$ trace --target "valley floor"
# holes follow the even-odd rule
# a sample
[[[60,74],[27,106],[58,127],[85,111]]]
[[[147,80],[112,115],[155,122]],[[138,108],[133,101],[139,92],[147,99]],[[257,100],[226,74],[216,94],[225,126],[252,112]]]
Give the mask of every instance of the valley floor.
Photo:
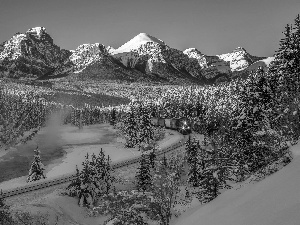
[[[76,127],[67,125],[43,128],[36,137],[31,141],[14,149],[7,151],[7,153],[0,156],[0,167],[3,166],[3,177],[6,172],[8,177],[11,172],[8,168],[12,168],[18,172],[22,172],[24,170],[25,175],[1,182],[0,185],[0,189],[6,190],[8,189],[26,184],[27,175],[30,167],[30,163],[33,158],[33,151],[38,143],[41,154],[41,159],[45,166],[45,174],[47,178],[51,178],[66,174],[75,172],[76,165],[80,168],[82,167],[81,163],[83,162],[87,153],[91,156],[94,152],[97,156],[102,148],[106,156],[109,155],[112,161],[115,162],[141,155],[137,148],[124,148],[124,139],[117,136],[116,131],[110,124],[101,124],[99,125],[94,125],[83,127],[82,131]],[[182,135],[175,131],[167,130],[165,138],[158,143],[161,148],[164,148],[183,139]],[[18,160],[28,160],[27,164],[20,165]],[[47,161],[45,164],[43,154],[47,152]]]
[[[13,210],[25,210],[34,213],[46,213],[50,215],[49,220],[50,224],[53,224],[57,215],[59,219],[58,225],[72,225],[76,224],[85,225],[95,225],[102,224],[106,220],[106,216],[96,217],[89,217],[87,214],[88,212],[86,208],[78,206],[78,199],[66,196],[60,194],[63,189],[69,184],[67,183],[16,196],[13,196],[6,199],[7,204],[11,206]],[[48,171],[47,175],[52,173],[56,174],[52,171],[61,171],[73,168],[74,160],[82,162],[83,158],[77,157],[72,158],[72,152],[77,153],[80,149],[80,154],[85,155],[88,148],[81,148],[85,146],[75,145],[81,143],[87,143],[82,140],[87,141],[88,137],[90,141],[96,137],[89,133],[89,129],[94,129],[95,125],[89,127],[85,127],[82,131],[75,131],[73,135],[71,135],[71,128],[66,128],[69,132],[64,137],[65,141],[67,140],[74,145],[72,151],[69,152],[69,156],[65,156],[61,161],[48,167]],[[183,136],[178,132],[171,130],[166,130],[165,138],[158,142],[159,148],[165,148],[183,139]],[[134,178],[138,165],[139,164],[135,164],[126,168],[117,169],[115,173],[118,178],[122,178],[124,180],[131,180]],[[116,183],[116,190],[125,190],[133,187],[132,181],[125,183]],[[127,155],[123,154],[123,156],[130,157],[139,153],[136,149],[127,149],[123,148],[123,151],[128,151]],[[15,184],[14,180],[0,183],[0,187],[11,187]],[[111,147],[117,143],[120,148],[123,141],[124,140],[115,138],[116,143],[111,143]],[[26,177],[14,179],[20,182],[26,178]],[[103,149],[106,150],[109,145],[102,144]],[[78,132],[82,132],[82,135],[77,135]],[[98,145],[92,145],[91,149]],[[106,152],[111,154],[110,149]],[[108,125],[102,125],[104,126],[111,127]],[[81,151],[85,151],[85,153],[81,153]]]

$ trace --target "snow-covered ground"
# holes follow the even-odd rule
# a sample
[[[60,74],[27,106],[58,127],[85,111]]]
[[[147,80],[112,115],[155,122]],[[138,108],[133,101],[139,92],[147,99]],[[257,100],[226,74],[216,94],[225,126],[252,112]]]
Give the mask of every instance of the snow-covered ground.
[[[70,225],[79,224],[90,225],[103,224],[106,218],[105,216],[95,217],[87,217],[87,210],[78,206],[76,198],[60,195],[59,190],[49,191],[44,189],[37,191],[34,196],[34,192],[18,196],[16,196],[7,199],[7,204],[11,205],[13,209],[27,210],[33,213],[35,212],[48,213],[50,216],[49,220],[50,224],[54,224],[55,218],[57,215],[59,217],[59,221],[58,225]],[[80,146],[79,144],[96,141],[94,140],[100,137],[96,135],[93,136],[91,131],[93,127],[86,128],[80,131],[70,128],[65,128],[68,132],[61,136],[69,147],[69,150],[64,158],[62,162],[58,162],[52,165],[52,167],[47,174],[48,175],[52,173],[55,174],[55,171],[61,174],[61,170],[65,172],[69,168],[73,168],[74,160],[81,163],[83,159],[77,159],[76,155],[82,155],[83,158],[87,151],[96,151],[96,144],[88,146],[84,145]],[[110,150],[115,151],[118,150],[113,150],[114,146],[119,144],[120,149],[118,149],[120,155],[127,156],[120,151],[124,151],[128,152],[128,157],[134,154],[141,154],[135,149],[127,149],[123,148],[123,140],[119,138],[115,138],[110,144],[101,145],[105,151],[111,155]],[[183,136],[178,132],[171,130],[166,130],[166,135],[164,139],[158,142],[159,148],[165,148],[183,139]],[[122,169],[122,178],[131,177],[135,175],[136,170],[135,166],[130,166],[133,168],[126,168],[126,170]],[[12,187],[12,181],[9,180],[8,187]],[[120,188],[120,184],[116,186],[118,190]],[[7,182],[2,182],[0,187]],[[76,135],[81,131],[82,135]]]
[[[47,135],[54,131],[57,136],[57,140],[62,147],[65,153],[62,157],[54,160],[46,166],[45,171],[47,179],[74,172],[77,164],[80,169],[87,153],[91,156],[94,152],[97,156],[102,148],[106,156],[109,155],[112,162],[115,162],[134,157],[134,156],[141,155],[137,148],[125,148],[123,139],[118,137],[115,135],[116,131],[109,124],[102,124],[100,125],[95,125],[87,126],[80,130],[76,127],[66,125],[59,127],[48,127],[47,131],[42,129],[41,133],[47,132]],[[165,148],[179,141],[184,137],[179,133],[172,130],[166,130],[166,135],[164,139],[158,142],[159,148]],[[6,190],[15,187],[21,186],[26,184],[27,176],[22,176],[17,178],[16,178],[0,183],[0,189]],[[27,148],[34,149],[30,144]],[[41,152],[44,146],[40,145]]]
[[[204,205],[196,204],[178,218],[173,220],[171,224],[174,225],[300,225],[300,143],[291,147],[294,158],[291,163],[279,171],[259,182],[245,185],[239,189],[234,188],[226,191],[223,193],[210,203]]]

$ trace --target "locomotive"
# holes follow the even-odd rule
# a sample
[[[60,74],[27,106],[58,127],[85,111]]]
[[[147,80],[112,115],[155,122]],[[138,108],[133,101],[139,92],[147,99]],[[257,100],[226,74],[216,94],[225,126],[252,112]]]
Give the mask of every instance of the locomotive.
[[[165,127],[166,128],[176,130],[183,134],[183,135],[191,133],[191,126],[187,119],[188,118],[162,118],[152,117],[151,120],[151,124],[155,126]]]

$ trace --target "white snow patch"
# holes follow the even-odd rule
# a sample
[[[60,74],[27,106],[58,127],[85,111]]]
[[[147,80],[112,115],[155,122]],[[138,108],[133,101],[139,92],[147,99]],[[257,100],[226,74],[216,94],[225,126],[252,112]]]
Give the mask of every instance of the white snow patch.
[[[294,225],[299,224],[300,218],[300,160],[300,143],[291,147],[291,149],[295,157],[292,162],[279,171],[259,182],[254,184],[248,184],[237,190],[235,188],[226,191],[210,203],[194,207],[182,214],[179,218],[172,221],[171,225],[243,225]]]
[[[43,27],[35,27],[30,29],[25,33],[33,33],[38,34],[36,35],[40,38],[42,34],[46,32],[46,29]]]
[[[148,42],[154,42],[163,45],[165,45],[165,43],[161,40],[145,33],[140,33],[140,34],[136,36],[132,39],[117,49],[113,51],[113,54],[116,54],[125,52],[129,52],[132,50],[137,49],[142,45]]]
[[[267,66],[269,66],[271,62],[276,58],[274,57],[268,57],[268,58],[260,60],[260,61],[264,62]]]

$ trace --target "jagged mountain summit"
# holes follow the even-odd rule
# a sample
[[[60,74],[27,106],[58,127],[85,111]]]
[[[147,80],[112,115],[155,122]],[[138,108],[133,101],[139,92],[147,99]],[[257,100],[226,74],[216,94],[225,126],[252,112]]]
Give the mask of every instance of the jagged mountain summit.
[[[219,58],[225,61],[230,62],[230,65],[231,71],[240,71],[245,69],[249,66],[257,61],[266,58],[264,57],[258,57],[250,55],[243,47],[237,47],[237,48],[232,51],[232,52],[219,55],[217,55]]]
[[[262,64],[267,65],[270,60],[263,57],[250,56],[245,49],[240,47],[229,53],[213,56],[205,55],[195,48],[190,48],[183,51],[169,47],[164,41],[146,33],[140,33],[124,44],[116,49],[110,46],[105,46],[99,43],[89,44],[83,44],[79,46],[74,50],[67,50],[61,49],[53,43],[53,39],[49,35],[44,27],[36,27],[30,29],[23,34],[19,33],[15,34],[12,38],[0,45],[0,77],[7,77],[18,78],[22,77],[31,78],[53,78],[61,76],[69,76],[69,79],[94,79],[139,81],[177,83],[212,83],[223,76],[226,80],[235,72],[245,71],[249,68],[256,68],[256,66]]]
[[[93,44],[83,44],[79,46],[78,46],[76,50],[71,50],[72,54],[70,57],[70,59],[74,65],[74,69],[75,73],[79,73],[89,65],[94,62],[100,60],[104,55],[108,55],[109,54],[105,46],[101,44],[97,43]]]
[[[73,70],[73,65],[69,58],[71,56],[71,52],[67,50],[61,49],[53,43],[53,39],[49,35],[44,27],[36,27],[30,29],[24,33],[17,33],[11,38],[0,45],[0,76],[11,77],[15,78],[24,77],[35,78],[50,75],[48,76],[53,76],[70,72]]]

